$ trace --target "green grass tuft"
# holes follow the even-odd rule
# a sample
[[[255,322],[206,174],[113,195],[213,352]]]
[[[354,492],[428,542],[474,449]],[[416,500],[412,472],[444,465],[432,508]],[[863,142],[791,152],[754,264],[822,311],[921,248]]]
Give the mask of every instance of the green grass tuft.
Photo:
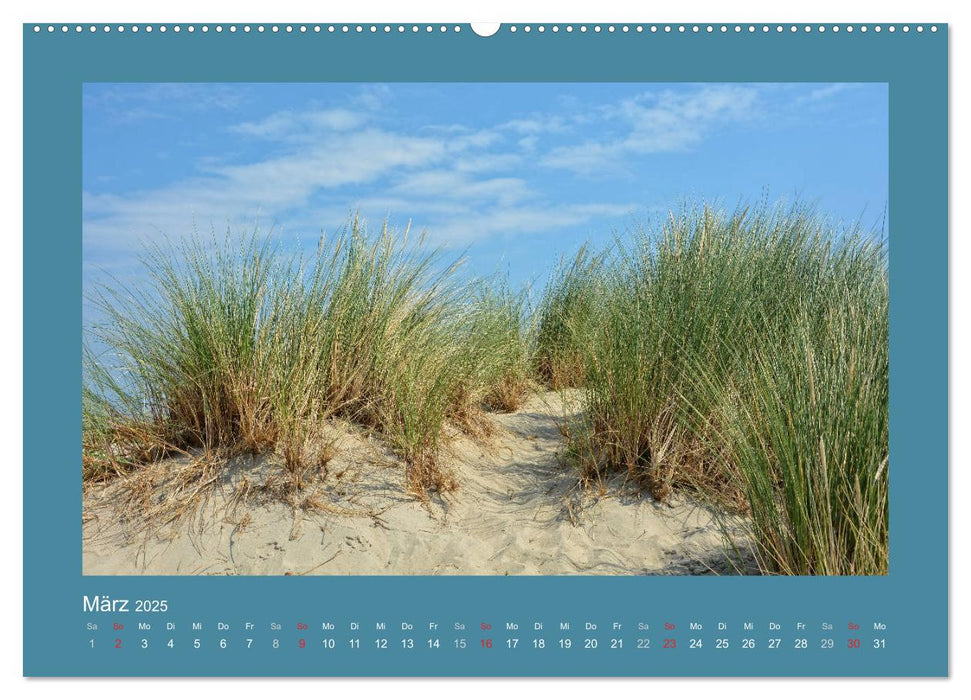
[[[739,516],[763,571],[788,574],[882,574],[888,570],[888,282],[886,250],[873,232],[832,225],[809,207],[743,209],[728,213],[701,206],[685,208],[662,223],[635,231],[599,254],[583,248],[574,258],[560,261],[535,309],[526,290],[514,290],[503,277],[468,281],[460,272],[462,260],[447,260],[421,238],[384,227],[373,234],[356,218],[337,236],[323,237],[314,256],[289,255],[267,236],[192,238],[179,245],[155,248],[143,259],[150,283],[135,288],[114,282],[91,296],[103,322],[86,330],[82,419],[84,477],[101,479],[189,450],[277,452],[300,484],[325,422],[336,417],[364,426],[382,438],[405,461],[408,488],[418,496],[455,487],[441,452],[449,424],[473,434],[488,432],[483,411],[516,411],[536,387],[578,388],[583,410],[579,423],[568,426],[568,453],[587,477],[619,470],[663,500],[675,489],[685,489]]]
[[[579,387],[586,381],[582,347],[590,330],[597,322],[597,309],[603,295],[602,282],[602,260],[600,256],[592,256],[585,245],[572,259],[561,258],[549,280],[539,306],[536,323],[536,346],[532,362],[538,379],[554,390]]]
[[[805,574],[885,573],[887,566],[888,287],[885,251],[875,237],[856,230],[836,230],[808,208],[741,210],[729,215],[702,206],[686,209],[659,227],[637,232],[576,287],[575,266],[568,268],[542,308],[563,308],[566,319],[577,315],[562,299],[594,299],[583,308],[596,308],[582,334],[572,332],[584,323],[563,322],[571,337],[570,346],[579,349],[585,412],[584,424],[571,437],[571,451],[587,473],[621,469],[664,500],[678,486],[745,511],[761,567],[769,571]]]
[[[419,494],[454,486],[438,459],[445,421],[463,422],[484,400],[509,409],[521,399],[525,372],[525,309],[523,296],[492,291],[472,302],[474,289],[457,274],[461,261],[446,262],[421,240],[385,228],[371,236],[356,218],[341,235],[324,239],[312,260],[285,254],[268,239],[254,235],[242,240],[229,234],[222,240],[191,239],[175,248],[156,248],[143,260],[152,284],[138,290],[115,284],[93,296],[106,322],[89,330],[91,342],[109,350],[98,357],[86,353],[84,419],[89,473],[109,472],[146,457],[194,447],[262,451],[275,448],[293,471],[304,468],[304,448],[319,423],[337,415],[375,430],[406,460],[410,489]],[[142,426],[128,441],[118,437],[133,426]]]

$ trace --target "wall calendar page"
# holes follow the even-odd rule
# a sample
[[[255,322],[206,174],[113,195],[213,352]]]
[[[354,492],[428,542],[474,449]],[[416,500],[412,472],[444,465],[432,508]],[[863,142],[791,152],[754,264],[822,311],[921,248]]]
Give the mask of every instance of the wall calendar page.
[[[27,23],[24,27],[24,676],[944,676],[948,675],[948,27],[945,23],[505,23],[163,23]]]

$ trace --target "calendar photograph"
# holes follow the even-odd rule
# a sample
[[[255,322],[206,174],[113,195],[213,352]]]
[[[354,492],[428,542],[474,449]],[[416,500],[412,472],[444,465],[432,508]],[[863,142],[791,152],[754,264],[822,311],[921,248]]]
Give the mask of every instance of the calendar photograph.
[[[882,575],[888,573],[889,471],[888,89],[885,83],[85,83],[83,90],[82,530],[84,575],[800,575]]]

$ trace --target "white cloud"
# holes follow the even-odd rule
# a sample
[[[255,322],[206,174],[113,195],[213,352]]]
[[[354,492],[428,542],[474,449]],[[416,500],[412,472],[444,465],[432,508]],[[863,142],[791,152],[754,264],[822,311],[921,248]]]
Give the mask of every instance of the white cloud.
[[[595,222],[601,227],[604,219],[613,219],[630,215],[638,209],[637,205],[628,203],[591,203],[587,204],[543,204],[506,207],[489,207],[465,212],[457,216],[433,220],[434,225],[429,228],[431,240],[447,246],[461,246],[496,235],[517,236],[548,232],[581,226]]]
[[[746,119],[758,108],[756,88],[733,86],[704,87],[688,91],[662,91],[567,114],[533,114],[494,126],[426,125],[411,133],[400,132],[386,106],[391,93],[387,85],[363,89],[342,106],[303,110],[284,110],[228,128],[238,138],[268,141],[274,150],[257,160],[241,163],[201,156],[195,163],[197,175],[158,188],[119,194],[83,194],[85,250],[131,248],[137,240],[162,232],[172,238],[212,226],[286,223],[287,227],[311,231],[340,225],[357,208],[369,216],[419,217],[443,243],[466,243],[493,235],[519,235],[556,230],[628,215],[636,209],[635,204],[567,199],[557,191],[543,190],[532,176],[537,166],[563,169],[579,175],[622,169],[629,161],[646,154],[690,148],[712,134],[722,124]],[[573,128],[584,122],[597,137],[576,143],[564,143]],[[206,91],[214,109],[242,97]],[[157,104],[172,87],[143,94],[139,103]],[[108,90],[98,98],[131,107]],[[560,146],[550,149],[548,137],[554,132]]]
[[[450,199],[476,203],[484,201],[494,201],[501,205],[508,205],[533,195],[522,178],[494,178],[482,180],[474,180],[466,174],[452,170],[431,170],[409,176],[390,190],[395,193],[431,199]]]
[[[259,215],[274,220],[288,210],[306,205],[311,195],[318,191],[371,182],[397,169],[417,168],[440,162],[449,150],[440,140],[403,136],[372,129],[333,137],[312,148],[243,165],[205,165],[204,175],[177,182],[166,187],[123,195],[98,195],[86,193],[83,200],[85,245],[104,245],[152,235],[158,230],[175,237],[191,231],[193,220],[205,228],[213,221],[218,227],[229,218],[251,219]]]
[[[813,89],[809,94],[798,98],[797,102],[802,103],[823,101],[844,91],[853,86],[851,83],[834,83]]]
[[[242,135],[273,140],[294,141],[305,140],[315,137],[321,132],[345,131],[355,129],[364,125],[368,118],[365,113],[344,109],[329,109],[303,112],[282,111],[275,113],[260,121],[243,123],[229,127],[231,132]]]
[[[366,84],[361,87],[357,93],[352,99],[352,103],[366,110],[374,112],[382,108],[392,96],[392,91],[389,85],[383,84]]]
[[[754,88],[730,85],[705,87],[689,93],[666,91],[658,94],[649,93],[603,107],[602,112],[609,125],[615,128],[613,135],[599,140],[591,140],[578,144],[554,148],[541,162],[546,167],[567,169],[579,174],[588,175],[607,170],[623,170],[630,156],[682,150],[698,144],[720,124],[739,121],[750,117],[756,105],[757,92]]]
[[[538,136],[533,135],[521,138],[517,143],[524,151],[532,152],[536,150],[539,140]]]
[[[498,128],[512,131],[521,135],[536,135],[560,132],[565,131],[567,122],[562,116],[556,115],[536,115],[529,118],[511,120],[501,124]]]
[[[221,84],[188,83],[109,84],[101,83],[86,83],[82,93],[85,110],[101,110],[112,122],[127,123],[150,119],[170,118],[174,116],[218,110],[225,111],[236,109],[248,99],[248,90],[241,86]]]
[[[455,159],[454,168],[460,172],[474,173],[504,171],[509,171],[521,166],[524,162],[523,156],[517,153],[486,153],[482,154],[471,154]]]

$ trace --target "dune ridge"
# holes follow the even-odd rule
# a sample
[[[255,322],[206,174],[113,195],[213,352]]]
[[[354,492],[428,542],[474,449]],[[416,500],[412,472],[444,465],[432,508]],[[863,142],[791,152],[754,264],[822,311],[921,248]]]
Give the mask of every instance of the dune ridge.
[[[559,426],[572,415],[558,392],[533,395],[518,411],[493,415],[494,435],[485,442],[457,434],[449,441],[445,459],[459,487],[454,493],[423,502],[404,493],[404,468],[394,455],[364,433],[347,433],[342,439],[315,496],[323,507],[310,511],[270,498],[242,503],[235,499],[241,484],[265,484],[280,467],[267,458],[240,458],[226,468],[210,498],[191,516],[155,532],[126,519],[118,510],[117,481],[86,489],[83,566],[85,575],[473,575],[694,574],[735,572],[724,553],[722,533],[712,512],[684,497],[666,505],[636,493],[616,477],[599,488],[583,488],[562,458],[566,443]]]

